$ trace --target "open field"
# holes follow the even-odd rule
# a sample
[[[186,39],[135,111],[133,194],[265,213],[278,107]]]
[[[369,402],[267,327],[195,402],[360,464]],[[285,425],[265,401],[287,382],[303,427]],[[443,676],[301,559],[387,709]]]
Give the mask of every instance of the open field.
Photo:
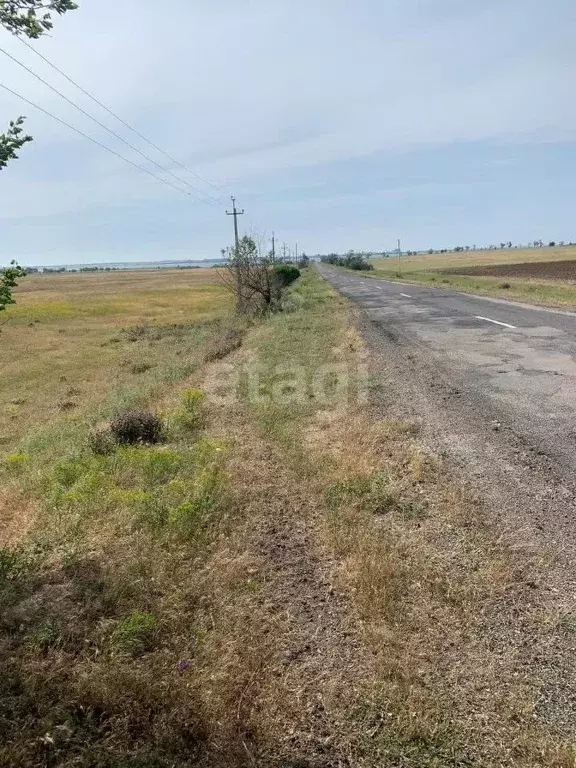
[[[229,296],[214,280],[214,270],[165,270],[28,276],[14,293],[17,303],[0,316],[2,371],[0,382],[0,450],[6,450],[31,429],[58,418],[69,418],[78,410],[97,403],[111,391],[136,385],[142,389],[153,387],[156,376],[177,376],[195,364],[196,352],[213,320],[221,316],[230,306]],[[147,339],[145,330],[139,344],[133,328],[150,326],[165,327],[155,335],[170,337],[170,344]],[[181,329],[168,329],[174,325],[184,325]],[[190,324],[199,325],[193,334]]]
[[[390,372],[380,370],[358,330],[353,306],[310,268],[292,288],[283,312],[246,322],[226,316],[228,301],[207,274],[183,273],[187,288],[163,285],[161,302],[172,298],[173,326],[149,307],[139,312],[140,292],[153,303],[147,276],[130,283],[120,299],[106,291],[92,307],[122,303],[121,322],[102,327],[93,310],[85,321],[102,333],[88,355],[92,366],[112,335],[118,358],[100,357],[103,373],[77,406],[34,415],[29,406],[21,440],[0,451],[0,520],[5,522],[0,559],[0,764],[16,768],[43,767],[202,768],[289,767],[438,768],[573,768],[575,756],[568,728],[550,701],[563,701],[563,654],[573,640],[574,617],[546,582],[549,560],[518,545],[512,548],[489,526],[481,508],[422,438],[418,421],[399,413]],[[154,410],[165,426],[160,444],[100,447],[89,439],[91,430],[128,403]],[[373,407],[382,393],[390,399],[384,416]],[[45,323],[59,329],[47,300]],[[18,330],[35,329],[24,313]],[[124,376],[123,355],[137,367]],[[122,371],[106,380],[105,372],[113,363]],[[74,358],[66,357],[67,377],[75,372]],[[72,326],[79,335],[85,320],[78,316]],[[546,677],[552,667],[561,680]]]
[[[456,274],[478,276],[509,277],[540,280],[551,280],[576,283],[576,260],[565,260],[563,261],[537,261],[517,263],[484,265],[465,267],[458,267],[442,270],[444,274]]]
[[[482,250],[428,254],[419,254],[415,256],[402,256],[401,261],[402,270],[407,272],[435,270],[465,267],[531,262],[576,260],[576,246],[535,248]],[[371,260],[376,268],[396,270],[399,262],[395,256],[383,259],[379,258]]]
[[[561,248],[513,249],[426,255],[402,258],[399,265],[397,259],[371,259],[374,269],[373,276],[396,280],[402,279],[438,287],[525,301],[546,306],[576,307],[576,283],[573,278],[576,261],[576,246],[566,246]]]

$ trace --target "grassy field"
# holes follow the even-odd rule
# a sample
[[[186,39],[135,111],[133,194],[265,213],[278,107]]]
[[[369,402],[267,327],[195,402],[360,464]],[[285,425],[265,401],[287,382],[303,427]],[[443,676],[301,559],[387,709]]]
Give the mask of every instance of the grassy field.
[[[71,321],[69,333],[86,334],[91,373],[74,407],[34,413],[32,402],[20,404],[26,416],[0,456],[0,518],[3,522],[0,570],[0,765],[146,768],[323,766],[432,768],[573,767],[576,753],[559,736],[553,720],[535,715],[546,667],[521,663],[527,646],[543,657],[572,639],[573,617],[559,615],[550,592],[527,587],[545,578],[545,563],[516,548],[512,553],[486,526],[477,508],[418,437],[418,425],[393,417],[377,418],[370,408],[370,391],[384,383],[371,377],[369,353],[354,328],[353,308],[310,268],[292,288],[283,312],[247,323],[226,315],[230,303],[207,273],[112,275],[125,289],[120,297],[105,282],[107,275],[88,276],[101,291],[99,300],[88,288],[80,305],[99,309]],[[98,447],[90,432],[126,404],[148,407],[162,419],[165,434],[158,445]],[[6,332],[37,332],[24,306],[45,305],[42,333],[62,327],[50,307],[74,303],[75,289],[61,276],[53,279],[51,301],[31,280]],[[65,356],[66,377],[79,377],[73,344]],[[155,279],[165,279],[158,297],[151,296]]]
[[[42,275],[26,277],[15,293],[17,303],[1,315],[2,376],[0,380],[0,450],[10,448],[31,429],[100,402],[108,392],[123,388],[144,390],[153,386],[156,377],[177,376],[191,369],[197,362],[196,350],[212,320],[221,316],[231,305],[223,288],[214,283],[214,270],[158,270],[154,271]],[[181,337],[178,344],[156,343],[146,337],[146,330],[138,339],[138,328],[163,327],[159,334]],[[198,328],[198,340],[190,331],[190,324]],[[175,325],[189,326],[181,329],[169,329]]]
[[[402,257],[400,264],[396,258],[370,260],[375,269],[374,276],[381,276],[390,279],[400,279],[469,292],[520,300],[538,304],[562,307],[576,306],[576,285],[573,281],[554,279],[556,270],[550,268],[548,275],[542,266],[534,277],[514,276],[512,269],[510,275],[474,275],[458,274],[459,269],[465,270],[471,267],[483,268],[487,271],[490,266],[526,263],[530,264],[576,260],[576,245],[564,247],[475,251]]]

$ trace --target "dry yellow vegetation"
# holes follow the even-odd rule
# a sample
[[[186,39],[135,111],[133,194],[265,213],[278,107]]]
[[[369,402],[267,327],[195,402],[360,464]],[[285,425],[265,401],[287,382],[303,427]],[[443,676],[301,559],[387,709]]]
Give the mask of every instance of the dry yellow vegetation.
[[[415,256],[401,256],[401,270],[407,272],[447,269],[498,264],[569,260],[576,260],[576,246],[556,246],[558,247],[496,249],[490,250],[473,250],[461,252],[455,252],[427,254],[419,254]],[[397,270],[398,266],[398,260],[392,256],[386,259],[379,258],[371,260],[376,269],[384,268]]]
[[[229,310],[230,300],[226,292],[216,281],[214,269],[154,270],[34,275],[24,278],[15,292],[16,304],[3,313],[0,340],[2,375],[0,379],[0,450],[6,450],[33,428],[95,403],[108,392],[134,382],[134,376],[146,374],[148,378],[170,363],[174,369],[193,362],[191,353],[179,345],[133,344],[139,328],[208,323]]]

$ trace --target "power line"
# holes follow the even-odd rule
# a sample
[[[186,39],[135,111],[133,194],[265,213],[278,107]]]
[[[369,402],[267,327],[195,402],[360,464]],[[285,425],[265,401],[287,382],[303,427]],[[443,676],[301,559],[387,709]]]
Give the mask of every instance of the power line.
[[[203,195],[209,200],[216,204],[219,204],[215,198],[202,190],[198,189],[186,181],[182,179],[143,152],[85,110],[48,82],[0,46],[0,52],[5,55],[66,101],[68,103],[91,120],[145,159],[153,164],[162,171],[171,175],[176,181],[189,187],[195,191]]]
[[[223,189],[219,187],[207,179],[191,170],[185,165],[173,157],[117,114],[105,104],[84,88],[41,53],[22,37],[17,38],[40,58],[80,91],[122,124],[160,153],[194,177],[223,194]]]
[[[46,115],[107,151],[130,165],[187,196],[194,197],[191,193],[156,174],[143,166],[140,165],[125,157],[96,139],[51,113],[42,107],[1,83],[0,87]]]

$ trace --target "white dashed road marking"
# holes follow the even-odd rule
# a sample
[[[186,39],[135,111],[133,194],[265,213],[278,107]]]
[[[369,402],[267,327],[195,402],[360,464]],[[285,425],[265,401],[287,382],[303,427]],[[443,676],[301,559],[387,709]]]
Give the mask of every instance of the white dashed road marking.
[[[511,329],[515,329],[517,327],[503,322],[498,321],[485,317],[480,316],[476,316],[476,320],[477,319],[485,321],[492,323]]]
[[[400,293],[400,296],[407,298],[411,298],[411,296],[407,294],[403,293]]]

